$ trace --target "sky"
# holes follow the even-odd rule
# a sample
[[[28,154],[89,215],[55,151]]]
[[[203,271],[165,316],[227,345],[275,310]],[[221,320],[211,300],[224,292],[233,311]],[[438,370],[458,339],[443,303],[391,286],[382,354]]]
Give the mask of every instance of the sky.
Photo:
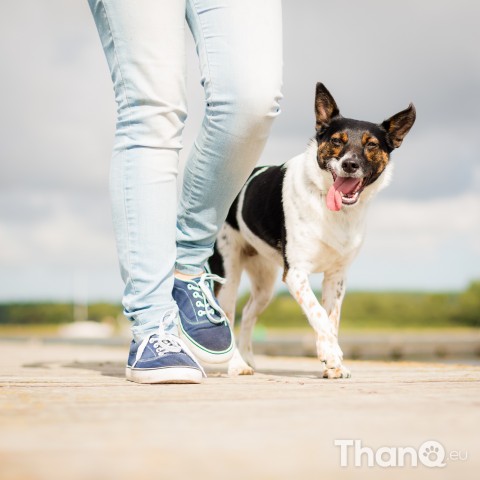
[[[415,103],[418,120],[400,148],[391,155],[395,168],[392,184],[374,200],[370,208],[365,244],[349,272],[348,285],[353,290],[416,290],[439,291],[464,289],[471,280],[480,278],[480,161],[478,148],[480,127],[480,3],[469,0],[446,1],[442,0],[388,2],[380,0],[359,1],[284,0],[284,76],[282,113],[276,122],[259,164],[281,164],[304,150],[314,131],[313,103],[315,83],[320,80],[332,92],[343,116],[378,122]],[[0,301],[23,300],[68,300],[82,296],[89,301],[119,301],[122,292],[111,220],[108,190],[108,175],[115,120],[115,106],[110,77],[87,1],[41,0],[0,3],[0,138]],[[188,34],[188,95],[189,111],[181,160],[185,159],[201,123],[204,109],[203,91],[199,83],[199,68],[192,40]],[[314,286],[320,286],[322,276],[313,277]]]

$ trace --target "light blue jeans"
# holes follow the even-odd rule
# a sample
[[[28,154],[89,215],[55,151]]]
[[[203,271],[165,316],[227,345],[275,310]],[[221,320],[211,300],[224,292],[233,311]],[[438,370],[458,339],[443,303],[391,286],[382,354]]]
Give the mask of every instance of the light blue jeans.
[[[139,342],[177,309],[172,296],[174,270],[190,274],[203,272],[204,265],[211,253],[218,229],[224,220],[232,202],[255,165],[264,147],[273,119],[278,115],[282,72],[281,0],[89,0],[111,74],[117,106],[117,125],[111,167],[110,188],[114,226],[122,277],[125,283],[123,300],[124,312],[132,322],[133,337]],[[183,129],[186,115],[185,18],[193,35],[199,59],[206,104],[204,120],[186,165],[180,204],[177,208],[177,176]]]

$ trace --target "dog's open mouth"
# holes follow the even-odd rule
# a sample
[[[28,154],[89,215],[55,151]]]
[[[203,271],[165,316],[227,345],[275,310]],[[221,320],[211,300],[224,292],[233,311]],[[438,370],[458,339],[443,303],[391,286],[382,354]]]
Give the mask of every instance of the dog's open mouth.
[[[328,208],[333,211],[339,211],[343,204],[348,205],[352,205],[356,203],[363,188],[364,182],[364,178],[341,177],[332,172],[334,182],[328,191],[326,200]]]

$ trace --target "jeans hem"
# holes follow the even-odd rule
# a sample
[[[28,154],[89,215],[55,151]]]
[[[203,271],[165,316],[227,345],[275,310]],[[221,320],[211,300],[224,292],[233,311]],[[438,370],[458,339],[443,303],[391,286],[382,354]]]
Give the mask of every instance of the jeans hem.
[[[175,266],[175,270],[180,273],[188,275],[194,275],[198,274],[199,276],[205,273],[204,267],[202,266],[188,265],[183,265],[176,263]]]
[[[175,303],[174,306],[166,309],[150,309],[137,315],[133,318],[130,318],[132,335],[135,342],[140,342],[151,333],[156,332],[159,328],[163,326],[165,332],[178,335],[177,325],[172,323],[168,324],[164,321],[172,311],[176,311],[178,316],[178,308]]]

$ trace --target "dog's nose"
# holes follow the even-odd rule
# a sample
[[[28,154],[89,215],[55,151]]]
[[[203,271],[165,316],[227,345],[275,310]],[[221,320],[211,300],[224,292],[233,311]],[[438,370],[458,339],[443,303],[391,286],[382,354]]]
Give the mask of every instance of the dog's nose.
[[[358,162],[354,159],[350,158],[351,159],[345,159],[342,163],[342,169],[347,173],[354,173],[358,170],[360,166]]]

